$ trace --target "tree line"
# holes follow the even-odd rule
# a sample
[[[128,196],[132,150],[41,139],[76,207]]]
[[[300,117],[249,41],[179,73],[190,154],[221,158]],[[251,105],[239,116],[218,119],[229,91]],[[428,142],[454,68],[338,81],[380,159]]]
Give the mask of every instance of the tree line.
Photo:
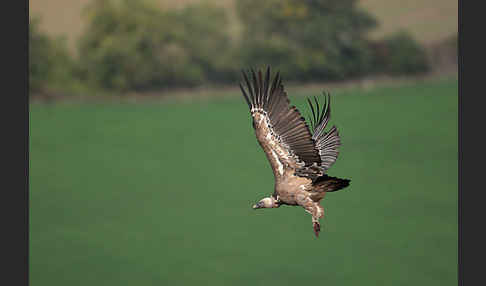
[[[357,7],[355,0],[241,0],[236,2],[236,14],[242,28],[237,36],[230,29],[228,12],[224,9],[205,2],[189,5],[180,9],[162,10],[151,1],[101,0],[90,4],[84,12],[86,28],[77,43],[77,52],[75,56],[68,52],[66,42],[49,36],[39,29],[39,19],[34,18],[29,21],[29,70],[31,94],[42,91],[80,92],[91,89],[96,89],[117,92],[155,90],[176,87],[191,87],[203,84],[234,84],[240,77],[240,68],[261,67],[269,65],[285,74],[286,79],[299,82],[341,80],[373,74],[413,74],[426,72],[429,68],[425,51],[407,32],[399,32],[377,40],[371,40],[368,35],[379,24],[371,15]]]

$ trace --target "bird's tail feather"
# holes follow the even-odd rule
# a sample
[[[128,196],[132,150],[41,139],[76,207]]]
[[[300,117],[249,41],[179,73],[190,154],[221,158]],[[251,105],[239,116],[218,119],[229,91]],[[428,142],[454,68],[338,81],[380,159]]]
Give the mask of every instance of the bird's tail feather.
[[[313,182],[313,185],[319,190],[329,192],[334,192],[345,188],[349,185],[351,180],[349,179],[345,179],[324,175],[319,177]]]

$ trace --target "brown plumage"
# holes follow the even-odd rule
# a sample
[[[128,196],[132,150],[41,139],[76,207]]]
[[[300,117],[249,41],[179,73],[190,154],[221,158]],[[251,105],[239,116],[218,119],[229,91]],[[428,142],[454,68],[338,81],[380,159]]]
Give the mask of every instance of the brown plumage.
[[[259,201],[253,208],[276,208],[282,205],[301,206],[312,215],[312,221],[315,235],[318,236],[320,229],[319,219],[324,216],[324,210],[320,203],[326,193],[343,189],[349,185],[350,180],[327,176],[326,172],[336,160],[339,152],[340,138],[336,127],[334,125],[328,132],[324,131],[330,119],[330,98],[328,94],[326,102],[320,109],[318,99],[314,97],[314,103],[308,99],[312,115],[310,121],[312,132],[295,106],[291,106],[283,86],[278,71],[270,85],[270,68],[267,68],[265,75],[260,71],[251,70],[250,74],[243,72],[246,90],[240,82],[241,90],[250,110],[257,139],[265,153],[271,165],[275,180],[275,187],[272,195]]]

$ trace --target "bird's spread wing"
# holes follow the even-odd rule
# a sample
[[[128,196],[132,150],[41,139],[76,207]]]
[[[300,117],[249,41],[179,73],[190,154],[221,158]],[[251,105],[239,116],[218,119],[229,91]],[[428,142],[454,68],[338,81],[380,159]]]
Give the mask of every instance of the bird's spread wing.
[[[310,118],[311,128],[313,131],[312,139],[315,141],[315,145],[318,150],[321,161],[321,166],[326,172],[336,160],[339,153],[339,147],[341,143],[337,128],[334,126],[327,132],[324,131],[330,119],[330,97],[328,93],[325,102],[321,110],[319,104],[319,103],[316,97],[314,97],[314,106],[311,100],[307,99],[312,112],[312,117]]]
[[[251,114],[253,118],[253,126],[258,140],[271,164],[275,177],[283,176],[285,171],[289,169],[298,170],[308,170],[300,173],[306,174],[314,167],[319,166],[321,162],[321,157],[318,150],[315,146],[311,133],[304,119],[295,106],[290,106],[287,96],[280,79],[279,73],[276,74],[272,84],[270,84],[270,70],[268,67],[264,79],[261,70],[257,74],[252,70],[250,75],[251,81],[245,71],[243,74],[247,89],[240,84],[241,90],[250,109]]]

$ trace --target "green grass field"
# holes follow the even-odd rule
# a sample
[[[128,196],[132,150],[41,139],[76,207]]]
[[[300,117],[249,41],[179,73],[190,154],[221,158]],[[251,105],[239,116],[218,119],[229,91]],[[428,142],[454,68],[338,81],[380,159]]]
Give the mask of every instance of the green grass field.
[[[314,238],[310,216],[301,208],[293,207],[254,211],[250,206],[262,197],[273,192],[273,179],[270,167],[254,136],[246,104],[241,96],[196,101],[192,103],[177,102],[132,104],[124,103],[60,103],[52,105],[32,104],[30,118],[30,285],[304,285],[457,285],[457,80],[440,80],[364,91],[356,90],[334,91],[332,123],[339,127],[343,143],[340,156],[328,174],[351,179],[351,185],[347,189],[327,195],[322,203],[326,210],[320,237]],[[290,100],[306,114],[305,97],[315,94],[303,92]]]

